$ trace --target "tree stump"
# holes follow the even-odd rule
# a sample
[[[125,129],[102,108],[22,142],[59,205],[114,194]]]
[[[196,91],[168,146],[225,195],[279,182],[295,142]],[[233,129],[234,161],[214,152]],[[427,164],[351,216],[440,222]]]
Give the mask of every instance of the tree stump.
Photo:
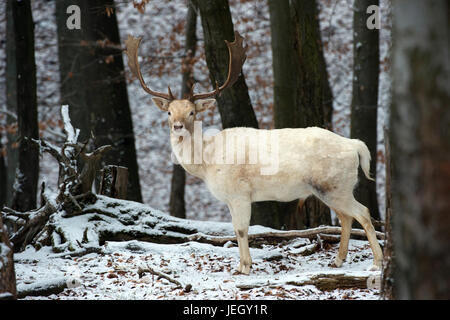
[[[127,194],[128,178],[128,169],[125,167],[110,165],[104,167],[101,172],[101,178],[100,183],[99,194],[114,198],[121,199],[126,199]]]

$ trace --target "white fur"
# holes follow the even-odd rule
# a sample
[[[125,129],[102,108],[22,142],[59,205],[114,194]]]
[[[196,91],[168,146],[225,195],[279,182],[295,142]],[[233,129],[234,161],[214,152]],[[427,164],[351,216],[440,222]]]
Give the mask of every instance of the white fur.
[[[186,100],[174,100],[168,106],[172,148],[179,162],[189,173],[202,179],[214,196],[228,205],[238,242],[240,254],[239,272],[248,274],[252,263],[248,243],[248,229],[250,221],[252,202],[272,200],[286,202],[314,195],[335,211],[341,223],[342,228],[339,252],[335,262],[337,267],[341,266],[347,255],[349,238],[353,219],[357,220],[365,230],[374,255],[374,269],[381,268],[382,252],[377,240],[368,209],[354,199],[353,193],[358,177],[358,168],[360,164],[367,178],[370,179],[370,154],[366,145],[360,140],[344,138],[327,130],[315,127],[296,129],[261,130],[250,128],[233,128],[227,129],[207,138],[195,133],[194,124],[195,116],[191,115],[196,105]],[[269,170],[269,174],[263,174],[264,169],[272,163],[263,163],[264,158],[258,157],[258,162],[254,163],[254,155],[260,153],[261,145],[276,155],[276,170]],[[239,144],[227,143],[231,141],[232,137],[248,137],[244,154],[240,153],[240,160],[232,164],[226,164],[227,153],[239,154]],[[174,122],[182,122],[192,138],[188,139],[173,130]],[[192,145],[191,156],[186,158],[186,143]],[[263,143],[255,143],[254,137],[266,137]],[[218,153],[220,161],[210,161]],[[200,105],[214,105],[210,100]],[[193,145],[201,146],[200,150]]]

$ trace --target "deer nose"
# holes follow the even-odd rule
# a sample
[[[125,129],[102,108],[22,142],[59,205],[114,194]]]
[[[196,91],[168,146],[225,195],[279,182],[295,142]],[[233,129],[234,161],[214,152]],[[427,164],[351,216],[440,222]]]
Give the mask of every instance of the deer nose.
[[[184,127],[183,126],[182,124],[177,124],[173,126],[174,128],[174,130],[180,130]]]

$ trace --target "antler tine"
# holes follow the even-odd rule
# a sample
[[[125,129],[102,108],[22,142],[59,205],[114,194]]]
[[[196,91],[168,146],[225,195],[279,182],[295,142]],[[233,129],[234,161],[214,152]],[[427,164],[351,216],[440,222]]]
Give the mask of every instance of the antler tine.
[[[170,98],[169,100],[175,100],[175,98],[171,90],[170,86],[168,86],[168,91]]]
[[[140,70],[138,59],[138,51],[140,43],[143,38],[138,38],[128,35],[128,39],[125,41],[126,47],[125,52],[128,58],[128,65],[132,73],[138,78],[143,89],[148,93],[154,96],[158,97],[163,98],[170,101],[175,99],[169,88],[169,94],[158,92],[152,90],[146,85]]]
[[[242,67],[246,59],[246,52],[247,46],[243,47],[243,42],[244,38],[238,33],[240,32],[235,31],[235,40],[232,42],[225,40],[228,48],[229,54],[229,63],[227,79],[223,85],[219,87],[217,81],[215,90],[205,93],[193,95],[191,99],[192,101],[206,98],[218,95],[219,94],[228,87],[232,86],[238,79],[242,69]]]

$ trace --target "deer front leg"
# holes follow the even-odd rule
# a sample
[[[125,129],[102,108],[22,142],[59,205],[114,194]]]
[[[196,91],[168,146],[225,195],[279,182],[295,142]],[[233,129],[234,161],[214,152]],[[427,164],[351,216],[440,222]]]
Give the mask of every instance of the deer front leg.
[[[249,249],[248,238],[248,230],[250,222],[251,212],[251,203],[248,201],[235,201],[229,205],[230,212],[232,216],[232,221],[234,229],[237,239],[239,248],[240,258],[240,262],[239,267],[237,271],[243,274],[249,274],[252,262]]]

